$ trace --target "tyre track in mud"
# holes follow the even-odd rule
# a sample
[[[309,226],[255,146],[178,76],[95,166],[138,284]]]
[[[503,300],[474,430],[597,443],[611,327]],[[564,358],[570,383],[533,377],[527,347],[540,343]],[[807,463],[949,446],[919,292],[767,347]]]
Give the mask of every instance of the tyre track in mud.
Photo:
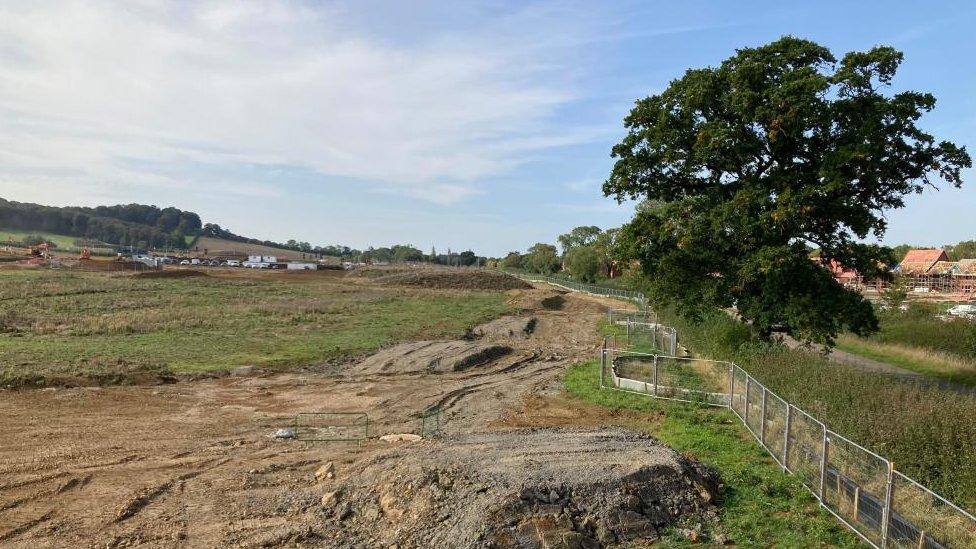
[[[599,341],[594,326],[603,309],[592,300],[567,297],[561,310],[547,310],[538,303],[553,294],[552,290],[524,292],[535,301],[521,312],[539,318],[530,338],[511,342],[515,353],[458,373],[428,375],[410,372],[357,375],[353,369],[329,376],[305,372],[181,382],[168,386],[111,388],[95,392],[82,389],[9,393],[13,398],[0,403],[0,429],[23,425],[26,410],[33,406],[37,415],[29,424],[44,426],[43,442],[24,437],[22,453],[0,449],[0,469],[13,476],[0,486],[0,542],[12,547],[149,544],[156,546],[244,546],[277,536],[266,530],[282,517],[290,517],[286,524],[318,520],[302,510],[322,496],[313,473],[322,462],[333,461],[339,469],[388,446],[374,439],[365,445],[284,443],[267,438],[275,426],[287,426],[297,411],[368,409],[379,432],[415,427],[417,414],[431,405],[440,405],[452,430],[483,430],[539,387],[551,386],[569,363],[591,356]],[[45,448],[42,459],[23,459],[39,448]]]

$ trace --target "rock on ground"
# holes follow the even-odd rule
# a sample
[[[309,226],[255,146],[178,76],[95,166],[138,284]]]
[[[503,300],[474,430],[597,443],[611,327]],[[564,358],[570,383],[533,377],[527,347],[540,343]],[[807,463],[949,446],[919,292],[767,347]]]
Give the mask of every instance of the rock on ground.
[[[677,525],[699,532],[716,521],[714,502],[720,488],[715,472],[673,451],[651,437],[616,428],[596,430],[552,429],[464,434],[393,449],[362,463],[329,493],[322,511],[326,546],[398,546],[402,548],[508,547],[531,548],[578,548],[603,547],[635,540],[656,540],[667,527]]]
[[[511,352],[511,348],[507,346],[474,342],[470,341],[454,340],[456,341],[423,341],[400,344],[380,351],[362,361],[356,369],[357,373],[369,374],[419,372],[454,372],[485,364]]]

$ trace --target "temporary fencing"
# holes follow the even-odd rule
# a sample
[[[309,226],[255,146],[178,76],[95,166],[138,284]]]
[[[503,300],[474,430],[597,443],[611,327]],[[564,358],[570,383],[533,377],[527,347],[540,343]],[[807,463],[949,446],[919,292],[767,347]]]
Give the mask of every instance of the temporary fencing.
[[[607,318],[609,325],[624,328],[628,350],[604,346],[600,358],[600,387],[637,393],[651,397],[729,408],[784,470],[794,475],[829,512],[874,548],[976,548],[976,517],[896,469],[894,463],[832,430],[822,421],[776,394],[745,370],[734,363],[675,356],[677,335],[672,328],[661,326],[653,312],[610,309]],[[578,283],[529,277],[556,286],[595,295],[618,297],[646,306],[643,294]],[[666,340],[658,334],[669,334]]]

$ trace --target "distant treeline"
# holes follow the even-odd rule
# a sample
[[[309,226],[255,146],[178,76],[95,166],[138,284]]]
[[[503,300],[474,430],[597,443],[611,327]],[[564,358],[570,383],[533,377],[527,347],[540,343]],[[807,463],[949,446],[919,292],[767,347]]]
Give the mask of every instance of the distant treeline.
[[[314,246],[309,243],[292,240],[283,243],[240,236],[216,224],[206,223],[199,235],[251,244],[293,250],[311,255],[335,257],[350,261],[374,262],[422,262],[453,266],[472,266],[485,264],[486,258],[477,255],[470,249],[459,253],[449,251],[445,254],[439,254],[433,248],[429,255],[411,245],[394,245],[390,247],[371,248],[360,250],[341,245]]]
[[[409,244],[359,250],[340,245],[314,246],[308,243],[291,240],[284,243],[245,237],[212,223],[202,224],[199,214],[170,207],[160,208],[156,206],[135,204],[94,207],[56,207],[10,201],[0,198],[0,228],[64,235],[113,245],[147,249],[173,248],[186,250],[189,241],[198,236],[204,236],[296,251],[312,255],[336,257],[351,261],[378,262],[425,262],[456,266],[482,265],[486,260],[469,250],[458,253],[439,254],[434,250],[427,254]],[[30,234],[31,245],[43,236]]]
[[[119,245],[146,248],[186,248],[186,236],[193,236],[199,233],[202,226],[200,217],[195,213],[177,209],[135,204],[110,206],[100,206],[95,208],[77,207],[55,207],[10,201],[0,198],[0,227],[13,229],[53,233],[100,241]]]

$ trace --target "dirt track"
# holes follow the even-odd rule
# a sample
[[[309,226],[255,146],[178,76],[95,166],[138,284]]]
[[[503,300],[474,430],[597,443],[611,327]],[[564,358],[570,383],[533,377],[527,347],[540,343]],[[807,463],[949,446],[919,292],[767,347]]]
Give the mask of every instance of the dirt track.
[[[477,432],[500,420],[529,395],[552,390],[560,373],[570,364],[593,356],[600,344],[595,325],[607,302],[578,295],[563,295],[558,307],[551,307],[556,291],[533,289],[508,292],[528,316],[536,318],[531,336],[510,338],[511,354],[460,372],[433,373],[410,372],[363,375],[352,365],[337,375],[286,374],[263,377],[233,377],[160,386],[88,388],[3,392],[0,396],[0,425],[7,438],[0,449],[0,545],[14,547],[231,546],[254,545],[270,532],[292,522],[308,507],[295,498],[314,481],[314,471],[325,462],[334,461],[340,479],[352,463],[389,447],[373,437],[367,444],[276,441],[268,436],[278,428],[290,426],[295,413],[314,411],[365,411],[370,415],[371,435],[417,431],[417,412],[437,403],[443,408],[447,433]],[[290,535],[267,543],[273,545],[302,536]]]

